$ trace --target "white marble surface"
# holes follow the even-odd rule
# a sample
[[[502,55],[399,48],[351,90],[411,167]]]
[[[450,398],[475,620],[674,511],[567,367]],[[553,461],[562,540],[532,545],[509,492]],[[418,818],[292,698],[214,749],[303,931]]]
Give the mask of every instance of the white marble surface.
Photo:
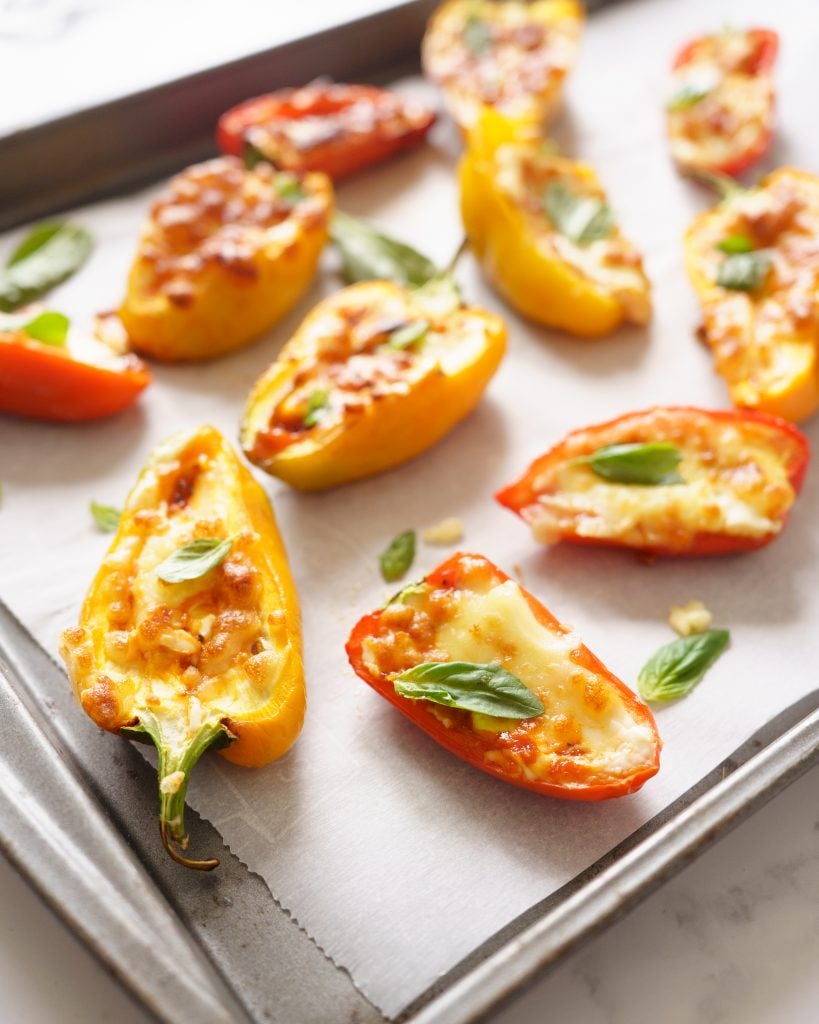
[[[819,1014],[819,766],[798,781],[617,924],[568,959],[510,1007],[495,1016],[491,1024],[541,1024],[560,1021],[587,1024],[816,1024]],[[132,1006],[98,966],[11,870],[0,860],[0,1022],[12,1024],[149,1024],[148,1018]]]

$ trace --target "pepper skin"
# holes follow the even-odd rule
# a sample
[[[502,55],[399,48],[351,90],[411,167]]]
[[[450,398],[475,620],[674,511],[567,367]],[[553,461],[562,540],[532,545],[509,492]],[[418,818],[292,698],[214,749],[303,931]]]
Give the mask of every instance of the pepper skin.
[[[728,30],[695,39],[680,50],[673,63],[672,91],[667,104],[667,129],[673,158],[679,167],[690,172],[703,171],[738,176],[760,161],[767,151],[773,138],[775,92],[773,77],[779,42],[777,34],[769,29]]]
[[[174,859],[192,868],[214,868],[219,861],[189,861],[182,853],[188,844],[183,821],[186,784],[196,761],[208,746],[228,744],[219,753],[237,765],[257,768],[283,755],[296,739],[304,719],[305,695],[298,600],[275,521],[265,494],[216,430],[208,426],[171,437],[155,449],[126,503],[117,534],[83,604],[79,626],[63,632],[61,647],[78,700],[96,724],[110,731],[154,741],[159,757],[160,827],[163,844]],[[232,547],[222,562],[198,578],[176,583],[162,582],[156,571],[171,554],[197,538],[233,538]]]
[[[223,152],[242,157],[248,144],[277,168],[296,172],[320,171],[337,180],[422,143],[437,116],[415,101],[376,86],[333,83],[318,80],[300,88],[284,89],[246,101],[230,110],[220,118],[217,130],[217,143]]]
[[[322,489],[380,472],[412,458],[439,440],[473,409],[498,366],[505,350],[506,330],[501,319],[482,310],[454,305],[442,307],[422,289],[410,290],[392,282],[372,281],[352,285],[324,300],[312,312],[252,390],[244,414],[241,441],[246,456],[263,470],[302,490]],[[394,348],[398,330],[423,329],[427,330],[408,346]]]
[[[547,796],[573,800],[596,801],[634,793],[658,771],[661,745],[651,711],[535,598],[484,557],[460,553],[452,556],[421,582],[400,593],[384,608],[361,619],[352,632],[346,648],[351,665],[360,677],[447,750],[496,778]],[[540,697],[546,713],[523,720],[498,718],[397,695],[394,684],[396,675],[416,665],[428,662],[466,661],[475,664],[499,664]]]
[[[467,132],[475,125],[484,106],[490,106],[509,118],[528,117],[543,126],[551,120],[560,102],[564,80],[575,60],[584,17],[582,5],[574,0],[534,0],[530,3],[512,0],[446,0],[430,18],[422,46],[422,63],[425,74],[442,88],[446,105],[454,120]]]
[[[752,412],[710,411],[687,407],[657,407],[573,432],[531,465],[522,477],[495,494],[499,503],[517,513],[532,529],[535,539],[546,544],[563,540],[581,544],[630,548],[653,555],[698,556],[737,553],[765,546],[781,532],[803,481],[809,455],[808,441],[791,423]],[[615,483],[597,476],[586,460],[593,453],[611,444],[642,444],[668,441],[683,454],[678,470],[684,482],[652,485]]]
[[[0,411],[31,418],[62,422],[94,420],[115,414],[132,405],[151,380],[150,372],[138,358],[130,354],[119,355],[98,339],[80,338],[77,332],[70,330],[65,347],[46,344],[29,337],[22,329],[0,330]]]
[[[781,168],[764,179],[756,190],[737,190],[713,209],[697,216],[685,236],[685,265],[703,311],[703,337],[711,348],[717,372],[726,380],[733,405],[763,411],[799,422],[813,415],[819,407],[819,254],[815,242],[819,227],[819,177],[791,168]],[[716,282],[722,264],[731,257],[717,247],[740,237],[753,250],[763,250],[769,263],[756,288],[746,291],[729,289]]]
[[[154,204],[138,247],[120,317],[135,349],[161,361],[196,361],[217,357],[242,347],[268,329],[295,305],[309,285],[328,236],[328,223],[332,208],[332,186],[324,174],[299,176],[277,172],[265,162],[248,171],[236,157],[224,157],[193,166],[173,179],[168,192]]]
[[[503,141],[516,135],[511,121],[506,127],[496,114],[486,113],[472,136],[459,168],[462,219],[472,247],[488,279],[517,311],[537,323],[581,337],[597,337],[611,333],[625,321],[644,325],[651,316],[650,284],[644,273],[640,254],[612,223],[604,237],[580,243],[558,231],[547,212],[546,189],[559,188],[581,201],[588,197],[605,204],[605,194],[591,166],[559,156],[535,141]]]

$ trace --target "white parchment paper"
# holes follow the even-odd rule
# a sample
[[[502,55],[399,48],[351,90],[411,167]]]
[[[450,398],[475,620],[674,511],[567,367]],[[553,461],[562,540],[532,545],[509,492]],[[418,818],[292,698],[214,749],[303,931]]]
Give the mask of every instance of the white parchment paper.
[[[593,16],[556,134],[564,150],[596,164],[623,226],[643,249],[654,288],[656,315],[648,330],[626,330],[600,342],[576,341],[525,325],[492,294],[467,256],[459,274],[467,296],[505,315],[510,326],[510,353],[477,412],[428,454],[390,473],[322,495],[303,496],[266,477],[302,598],[310,706],[304,732],[290,755],[261,771],[239,770],[213,755],[196,770],[189,802],[206,816],[316,941],[388,1015],[396,1013],[483,940],[582,870],[691,786],[770,717],[816,686],[817,539],[815,527],[819,474],[812,473],[786,533],[764,552],[727,559],[643,565],[627,554],[572,548],[536,549],[524,525],[493,502],[490,495],[569,429],[658,402],[726,406],[724,389],[694,336],[698,312],[682,268],[680,233],[707,197],[671,172],[664,145],[661,100],[669,57],[681,40],[726,21],[776,26],[784,36],[780,84],[780,135],[768,167],[789,162],[818,171],[819,7],[804,1],[633,0]],[[700,597],[732,632],[732,647],[690,697],[657,713],[665,746],[661,773],[638,795],[600,805],[561,803],[523,792],[476,772],[443,751],[360,682],[347,665],[342,646],[353,623],[389,595],[377,572],[377,555],[399,529],[426,526],[453,514],[466,520],[465,549],[482,553],[514,572],[616,672],[631,684],[648,654],[672,637],[665,620],[669,605]],[[2,596],[53,653],[59,630],[75,622],[81,600],[107,545],[87,513],[89,499],[120,505],[152,445],[175,430],[211,421],[233,439],[247,390],[319,295],[336,287],[329,256],[323,274],[296,312],[258,344],[233,357],[199,367],[156,367],[156,381],[137,408],[104,424],[70,427],[0,419]],[[453,170],[456,134],[441,124],[430,148],[363,175],[339,191],[340,206],[368,216],[444,263],[461,239]],[[81,321],[119,300],[137,232],[152,192],[78,211],[99,242],[90,264],[49,301]],[[413,576],[430,571],[448,552],[422,545]],[[430,95],[421,82],[408,82],[408,91]]]

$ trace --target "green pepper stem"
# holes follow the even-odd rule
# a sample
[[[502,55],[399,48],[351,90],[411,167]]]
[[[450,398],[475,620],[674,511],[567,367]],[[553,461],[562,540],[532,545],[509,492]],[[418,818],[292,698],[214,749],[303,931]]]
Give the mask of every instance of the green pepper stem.
[[[686,176],[703,184],[715,191],[719,197],[721,201],[729,201],[740,195],[753,191],[741,185],[733,178],[725,174],[701,170],[687,172]]]
[[[441,276],[450,277],[452,276],[460,259],[464,253],[469,248],[470,242],[469,237],[465,235],[462,239],[452,258]]]
[[[154,741],[158,755],[159,802],[159,823],[161,840],[166,851],[173,860],[189,869],[211,871],[221,863],[216,857],[198,861],[187,857],[183,854],[189,844],[184,824],[185,798],[191,772],[201,756],[211,746],[224,745],[234,739],[222,720],[208,720],[189,736],[185,730],[180,740],[180,722],[178,716],[158,714],[154,711],[144,710],[139,713],[139,724],[129,729],[129,733],[144,732]]]

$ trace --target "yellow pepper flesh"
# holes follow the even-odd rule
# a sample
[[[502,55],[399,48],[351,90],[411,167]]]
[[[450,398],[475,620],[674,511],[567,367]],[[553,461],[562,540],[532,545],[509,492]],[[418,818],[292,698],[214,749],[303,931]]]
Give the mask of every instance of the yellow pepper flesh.
[[[287,752],[301,729],[306,707],[298,600],[273,514],[265,494],[215,428],[204,428],[174,436],[156,448],[128,498],[117,533],[83,604],[79,626],[65,631],[60,646],[79,701],[96,724],[112,732],[145,733],[156,743],[159,755],[160,823],[163,841],[173,857],[189,866],[212,868],[218,861],[189,861],[179,853],[188,845],[183,822],[185,791],[190,771],[201,753],[212,744],[228,744],[219,752],[233,763],[250,767],[263,765]],[[222,560],[197,577],[169,583],[159,577],[167,558],[196,540],[212,543],[230,539],[229,550]]]
[[[404,462],[434,444],[473,409],[498,366],[505,350],[506,330],[500,318],[481,310],[461,307],[442,310],[438,301],[390,282],[374,281],[352,285],[316,306],[270,368],[255,385],[247,402],[242,429],[242,445],[248,457],[265,471],[302,490],[316,490],[368,476]],[[422,332],[417,340],[401,348],[393,347],[399,331],[409,328]],[[311,401],[317,395],[323,398],[323,407],[310,415]]]

